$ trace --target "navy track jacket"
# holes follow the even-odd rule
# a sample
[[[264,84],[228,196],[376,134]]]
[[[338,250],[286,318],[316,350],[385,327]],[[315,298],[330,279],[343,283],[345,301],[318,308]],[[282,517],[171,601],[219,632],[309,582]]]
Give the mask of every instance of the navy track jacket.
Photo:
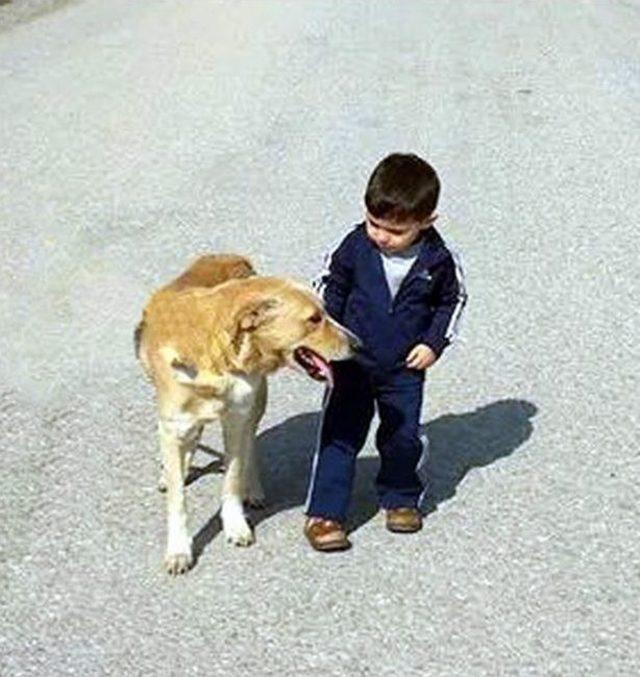
[[[404,367],[408,353],[418,343],[427,344],[438,356],[455,337],[460,316],[467,299],[462,268],[459,261],[447,247],[438,232],[432,226],[425,231],[417,258],[393,299],[387,283],[379,250],[367,236],[364,223],[356,226],[327,258],[326,268],[314,283],[314,287],[324,300],[326,309],[330,316],[357,335],[363,343],[363,348],[357,359],[365,366],[392,370]]]

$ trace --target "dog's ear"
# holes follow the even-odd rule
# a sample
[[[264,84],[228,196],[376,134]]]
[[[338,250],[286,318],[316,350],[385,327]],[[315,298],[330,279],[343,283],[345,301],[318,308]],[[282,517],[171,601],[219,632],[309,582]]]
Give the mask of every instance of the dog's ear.
[[[252,332],[270,319],[276,314],[274,312],[280,304],[277,299],[265,299],[249,304],[240,312],[238,320],[238,328],[240,332]]]

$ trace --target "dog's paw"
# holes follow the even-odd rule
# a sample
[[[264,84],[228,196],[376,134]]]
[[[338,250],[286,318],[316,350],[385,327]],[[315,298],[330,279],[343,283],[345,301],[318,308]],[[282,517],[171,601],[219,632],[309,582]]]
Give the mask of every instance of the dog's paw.
[[[221,516],[224,534],[227,541],[239,546],[247,546],[254,542],[254,538],[253,533],[245,517],[242,505],[242,500],[237,495],[230,495],[222,498]]]
[[[224,525],[224,530],[226,541],[237,546],[245,547],[251,545],[255,540],[253,532],[244,519],[242,523],[238,522],[230,525]]]
[[[165,567],[168,574],[174,576],[186,573],[191,567],[193,563],[193,559],[191,553],[167,553],[165,560]]]

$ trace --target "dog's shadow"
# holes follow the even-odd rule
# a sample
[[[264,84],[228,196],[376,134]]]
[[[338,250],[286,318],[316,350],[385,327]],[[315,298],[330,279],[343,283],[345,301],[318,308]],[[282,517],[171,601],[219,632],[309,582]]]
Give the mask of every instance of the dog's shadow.
[[[468,413],[442,416],[422,426],[429,440],[429,456],[425,467],[428,483],[423,511],[429,513],[437,509],[438,504],[453,497],[458,486],[471,469],[488,465],[500,458],[510,455],[529,438],[533,430],[532,419],[539,409],[533,404],[524,400],[507,399],[495,402]],[[318,430],[319,411],[295,416],[261,433],[257,440],[258,455],[261,460],[261,474],[267,498],[267,508],[260,510],[249,510],[250,520],[254,527],[274,514],[304,505]],[[357,470],[349,517],[349,529],[355,530],[370,520],[378,511],[374,482],[379,466],[378,457],[360,456],[357,460]],[[194,554],[196,559],[221,529],[219,515],[215,514],[194,537]],[[198,448],[215,458],[203,467],[193,468],[186,483],[191,483],[206,474],[224,471],[220,453],[202,445]]]

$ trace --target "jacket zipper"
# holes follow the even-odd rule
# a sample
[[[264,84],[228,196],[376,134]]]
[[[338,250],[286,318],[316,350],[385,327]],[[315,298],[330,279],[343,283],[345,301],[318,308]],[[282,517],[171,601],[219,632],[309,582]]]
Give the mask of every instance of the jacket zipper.
[[[393,314],[396,304],[397,300],[404,288],[406,288],[415,278],[419,277],[419,273],[416,273],[410,277],[412,279],[408,279],[409,276],[405,277],[396,293],[395,297],[392,298],[388,308],[388,314]],[[428,269],[424,269],[427,275],[425,279],[428,281],[430,281],[432,277]]]

